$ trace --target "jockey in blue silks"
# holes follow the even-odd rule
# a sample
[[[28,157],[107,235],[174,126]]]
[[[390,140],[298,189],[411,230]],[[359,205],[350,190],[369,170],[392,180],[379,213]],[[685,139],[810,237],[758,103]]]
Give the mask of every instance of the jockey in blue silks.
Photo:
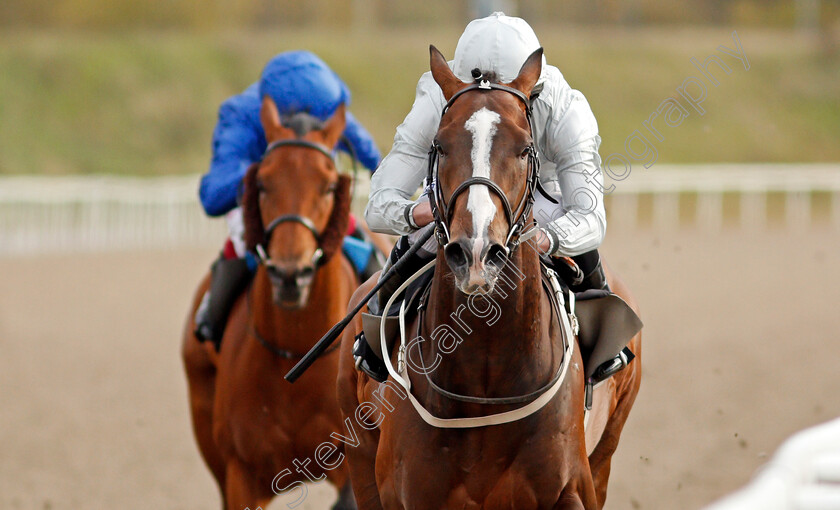
[[[213,153],[209,170],[201,179],[199,190],[200,202],[209,216],[226,216],[230,237],[220,258],[213,264],[211,286],[196,314],[196,335],[203,340],[212,339],[217,346],[221,340],[228,314],[237,297],[247,285],[256,266],[255,258],[245,250],[242,215],[237,203],[242,180],[249,166],[261,159],[267,145],[260,117],[261,100],[267,95],[274,101],[282,118],[299,113],[306,113],[324,121],[333,115],[340,104],[350,104],[350,92],[345,83],[318,56],[306,51],[292,51],[279,54],[270,60],[263,70],[260,79],[240,93],[225,100],[219,108],[218,121],[213,133],[212,146]],[[343,139],[336,148],[355,155],[363,166],[373,172],[380,160],[380,154],[370,134],[348,110]],[[361,272],[373,256],[372,247],[348,236],[343,251]]]

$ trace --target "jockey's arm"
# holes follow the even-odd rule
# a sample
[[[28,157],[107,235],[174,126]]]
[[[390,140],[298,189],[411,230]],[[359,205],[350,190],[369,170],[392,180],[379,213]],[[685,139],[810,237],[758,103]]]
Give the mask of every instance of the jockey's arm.
[[[428,168],[428,151],[434,138],[440,119],[440,113],[445,102],[439,87],[434,81],[429,71],[420,78],[417,86],[415,102],[402,124],[397,128],[393,145],[389,153],[382,161],[372,177],[369,201],[365,211],[365,218],[370,228],[377,232],[398,235],[405,235],[414,231],[407,221],[406,213],[415,203],[411,198],[422,184]]]
[[[258,118],[253,118],[245,112],[259,110],[259,101],[255,83],[241,94],[232,97],[223,102],[219,109],[218,119],[213,135],[212,149],[213,153],[209,170],[202,178],[199,187],[199,197],[206,213],[210,216],[221,216],[236,207],[239,190],[242,179],[250,164],[260,159],[265,146],[264,137]]]
[[[606,231],[606,217],[603,198],[603,179],[600,167],[601,162],[598,150],[600,145],[597,123],[588,103],[581,93],[566,86],[555,98],[555,106],[545,127],[543,149],[545,157],[556,165],[556,180],[560,188],[563,206],[545,227],[553,234],[556,246],[553,255],[564,256],[576,256],[598,248],[603,241]]]

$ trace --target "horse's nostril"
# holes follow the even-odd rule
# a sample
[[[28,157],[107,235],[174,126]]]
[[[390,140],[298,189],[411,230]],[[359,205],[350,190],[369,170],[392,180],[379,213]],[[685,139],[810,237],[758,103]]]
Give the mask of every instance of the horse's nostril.
[[[267,264],[266,267],[268,273],[271,278],[277,280],[285,280],[287,277],[286,272],[281,268],[275,265],[271,264]]]
[[[445,247],[444,252],[445,258],[450,267],[454,270],[464,269],[468,267],[470,262],[470,252],[465,248],[461,242],[451,242]]]
[[[300,276],[300,270],[274,265],[267,265],[267,269],[270,279],[277,284],[287,287],[292,287],[297,285],[297,281]]]
[[[492,265],[500,268],[504,266],[507,260],[508,250],[503,246],[497,243],[493,243],[488,249],[484,259],[486,265]]]
[[[301,268],[298,273],[298,278],[311,278],[314,274],[314,268],[310,266],[306,266],[306,267]]]

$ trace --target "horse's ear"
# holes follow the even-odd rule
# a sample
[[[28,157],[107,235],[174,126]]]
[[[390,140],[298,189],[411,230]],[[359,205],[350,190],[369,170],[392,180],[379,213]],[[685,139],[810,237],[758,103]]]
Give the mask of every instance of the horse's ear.
[[[464,82],[457,78],[450,68],[445,58],[442,54],[434,45],[430,45],[430,69],[436,82],[440,87],[447,101],[459,90],[465,86]]]
[[[507,85],[522,92],[527,96],[531,96],[530,95],[540,76],[542,68],[542,63],[543,49],[541,46],[530,55],[522,66],[517,77]]]
[[[346,126],[346,107],[344,103],[341,103],[334,113],[325,123],[321,132],[324,138],[324,144],[331,149],[336,146],[344,131]]]
[[[291,138],[295,136],[293,130],[284,127],[281,122],[278,109],[273,99],[267,95],[262,100],[260,112],[260,118],[265,134],[266,140],[270,142],[280,139]]]

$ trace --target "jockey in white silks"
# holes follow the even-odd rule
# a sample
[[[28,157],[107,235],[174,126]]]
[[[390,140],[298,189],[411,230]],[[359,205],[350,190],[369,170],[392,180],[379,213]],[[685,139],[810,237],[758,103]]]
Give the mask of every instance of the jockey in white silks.
[[[533,137],[540,160],[540,181],[554,202],[537,192],[533,213],[544,235],[540,236],[539,248],[545,254],[557,257],[571,257],[581,270],[583,279],[576,291],[608,288],[597,249],[603,241],[607,229],[603,198],[603,181],[600,166],[598,126],[588,102],[580,92],[571,88],[556,67],[547,65],[544,58],[541,75],[532,93]],[[441,119],[441,113],[447,102],[430,72],[425,72],[418,82],[413,107],[397,130],[390,153],[383,159],[372,178],[369,201],[365,214],[368,225],[375,231],[405,236],[397,244],[389,262],[393,264],[406,251],[421,229],[433,227],[431,210],[425,193],[417,201],[412,200],[427,173],[428,153]],[[541,46],[533,30],[523,19],[496,13],[469,23],[458,42],[453,60],[449,64],[455,75],[465,82],[473,82],[472,70],[477,69],[484,73],[495,73],[501,83],[507,83],[515,79],[527,57]],[[436,250],[433,236],[419,252],[419,258],[428,260]],[[379,300],[400,283],[396,278],[383,289]],[[421,267],[424,261],[420,260],[411,267]]]
[[[533,113],[533,139],[540,159],[540,180],[543,189],[551,198],[537,192],[533,213],[543,235],[538,236],[537,249],[557,263],[558,257],[571,257],[579,269],[576,275],[568,275],[569,267],[564,264],[554,264],[558,270],[564,270],[572,281],[572,290],[579,292],[595,289],[603,295],[610,294],[598,251],[607,229],[597,121],[583,94],[571,88],[557,68],[546,64],[543,56],[542,72],[530,96]],[[382,233],[401,235],[387,264],[392,265],[407,253],[413,241],[434,226],[426,189],[419,199],[411,200],[427,177],[429,151],[441,120],[441,113],[448,102],[429,71],[417,83],[417,91],[411,110],[397,130],[390,153],[383,159],[371,180],[370,198],[364,215],[370,228]],[[466,83],[475,81],[474,70],[481,75],[493,73],[501,84],[514,81],[528,56],[541,47],[536,35],[526,21],[500,13],[472,21],[464,31],[455,50],[455,58],[448,63],[455,75]],[[369,302],[370,313],[377,315],[388,312],[379,309],[401,283],[435,255],[438,241],[433,236],[416,252],[412,259],[400,265],[406,270],[385,283],[377,296]],[[357,367],[375,377],[387,377],[370,368],[363,348],[357,353]],[[628,358],[617,357],[613,368],[623,368]]]

